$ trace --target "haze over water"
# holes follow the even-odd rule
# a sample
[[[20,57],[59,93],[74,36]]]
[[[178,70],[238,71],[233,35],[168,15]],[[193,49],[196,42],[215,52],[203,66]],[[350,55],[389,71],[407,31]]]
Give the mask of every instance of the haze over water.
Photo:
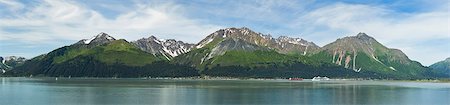
[[[144,79],[74,79],[60,78],[56,81],[55,78],[1,78],[0,93],[0,105],[7,105],[17,104],[26,105],[45,105],[80,104],[158,104],[162,105],[171,104],[201,104],[205,105],[224,104],[320,104],[416,104],[439,105],[446,105],[450,104],[450,83],[405,82],[393,81],[324,81],[314,82],[306,80],[302,81],[274,80],[166,80]]]

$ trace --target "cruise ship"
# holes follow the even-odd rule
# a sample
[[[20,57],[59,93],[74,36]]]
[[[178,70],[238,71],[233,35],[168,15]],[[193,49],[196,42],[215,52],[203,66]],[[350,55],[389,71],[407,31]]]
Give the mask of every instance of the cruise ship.
[[[311,80],[314,81],[318,81],[331,80],[327,77],[322,77],[319,76],[315,77]]]

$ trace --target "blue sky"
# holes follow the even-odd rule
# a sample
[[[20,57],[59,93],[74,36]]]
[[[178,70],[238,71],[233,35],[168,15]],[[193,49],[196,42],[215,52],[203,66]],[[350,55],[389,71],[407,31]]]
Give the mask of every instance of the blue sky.
[[[380,42],[388,47],[400,49],[406,53],[411,59],[416,60],[427,66],[450,56],[449,1],[445,0],[336,0],[302,0],[298,1],[290,0],[169,0],[144,1],[138,0],[80,0],[76,1],[54,0],[0,0],[0,56],[6,56],[15,55],[29,58],[46,53],[56,48],[74,43],[81,39],[89,38],[101,32],[105,32],[117,38],[122,38],[130,41],[153,35],[165,39],[171,38],[188,42],[195,43],[216,30],[229,27],[248,27],[252,30],[277,37],[282,35],[302,38],[323,46],[339,38],[346,36],[352,36],[362,32],[374,37]]]

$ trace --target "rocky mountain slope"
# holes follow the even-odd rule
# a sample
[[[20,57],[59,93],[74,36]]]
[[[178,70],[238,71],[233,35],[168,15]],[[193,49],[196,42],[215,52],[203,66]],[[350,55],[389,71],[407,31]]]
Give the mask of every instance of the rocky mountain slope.
[[[195,47],[194,51],[190,52],[175,59],[175,62],[182,64],[186,64],[203,69],[204,67],[214,65],[221,64],[216,60],[221,60],[217,56],[222,56],[228,53],[229,54],[236,51],[244,53],[251,53],[255,51],[259,51],[259,53],[263,53],[278,54],[286,56],[282,54],[289,54],[306,55],[319,49],[319,47],[313,43],[304,40],[299,38],[293,38],[282,36],[278,38],[274,38],[269,35],[265,35],[260,33],[257,33],[249,29],[244,27],[245,28],[231,28],[221,29],[209,35],[204,39],[199,42]],[[255,59],[254,61],[246,62],[229,62],[224,65],[233,63],[238,64],[243,63],[258,62],[262,62]],[[288,57],[280,57],[276,62],[287,60]],[[261,58],[265,58],[273,60],[271,56],[258,56]]]
[[[172,58],[185,53],[189,52],[194,46],[194,44],[185,43],[181,41],[177,41],[173,39],[163,40],[161,40],[153,36],[151,36],[147,38],[143,38],[132,42],[133,44],[134,45],[144,51],[152,54],[156,56],[156,55],[160,55],[164,56],[167,60],[171,60]]]
[[[442,61],[440,61],[431,65],[430,64],[430,68],[432,68],[440,72],[446,73],[450,78],[450,57]]]
[[[211,42],[223,39],[239,39],[247,43],[256,45],[269,48],[283,54],[303,54],[305,55],[318,49],[319,49],[319,46],[315,45],[313,42],[309,42],[305,40],[298,38],[293,38],[285,36],[281,36],[277,38],[274,38],[270,35],[265,35],[261,33],[257,33],[249,29],[249,28],[244,27],[242,28],[231,28],[221,29],[209,35],[198,43],[195,48],[201,48]]]
[[[108,43],[112,41],[113,41],[117,40],[111,36],[110,36],[107,34],[102,32],[97,35],[89,39],[83,39],[74,44],[83,45],[84,45],[88,46],[93,47],[101,45]]]
[[[228,28],[219,30],[209,35],[197,44],[195,49],[187,53],[174,58],[173,62],[184,65],[188,65],[199,69],[201,73],[208,75],[219,76],[233,76],[256,77],[274,77],[278,76],[283,77],[296,76],[311,77],[319,75],[326,75],[336,77],[352,76],[356,77],[369,76],[363,73],[357,74],[357,73],[339,66],[331,65],[331,63],[327,63],[307,58],[309,56],[321,48],[311,42],[306,41],[299,38],[293,38],[282,36],[278,38],[273,38],[269,35],[262,35],[264,34],[254,32],[247,28]]]
[[[359,33],[358,35],[341,38],[331,43],[326,45],[318,51],[311,57],[314,59],[319,59],[323,61],[336,64],[355,71],[356,72],[368,72],[372,73],[381,77],[387,77],[392,78],[396,77],[405,78],[420,76],[423,76],[432,71],[423,66],[419,63],[415,61],[410,60],[401,50],[389,48],[386,47],[377,41],[373,38],[364,33]]]
[[[21,66],[15,68],[11,74],[21,75],[55,76],[94,77],[137,77],[144,76],[142,77],[153,76],[193,76],[197,75],[196,70],[192,68],[169,64],[165,58],[161,56],[157,56],[143,51],[125,40],[121,39],[117,40],[105,33],[101,33],[91,39],[84,39],[72,45],[59,48],[48,53],[34,58],[26,62]]]
[[[23,57],[13,56],[6,56],[4,57],[0,56],[0,74],[2,74],[18,66],[20,66],[27,60]]]

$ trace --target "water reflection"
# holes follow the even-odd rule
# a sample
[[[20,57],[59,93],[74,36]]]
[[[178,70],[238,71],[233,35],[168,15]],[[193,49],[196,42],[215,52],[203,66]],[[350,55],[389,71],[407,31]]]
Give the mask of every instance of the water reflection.
[[[2,77],[1,79],[2,83],[1,82],[2,86],[6,84],[5,82],[6,80],[4,79],[7,79]]]
[[[67,80],[63,79],[56,81],[53,79],[1,78],[2,82],[0,88],[0,105],[19,104],[43,104],[47,105],[52,104],[202,104],[206,105],[217,104],[434,104],[442,104],[449,105],[450,86],[446,83],[430,84],[403,82],[398,82],[394,85],[383,85],[394,83],[380,82],[354,81],[342,82],[301,82],[279,81],[264,81],[236,80],[232,81],[210,80],[146,80],[134,79],[120,80],[98,79],[84,79],[80,80],[74,79]],[[409,85],[427,85],[423,86],[408,87]]]

